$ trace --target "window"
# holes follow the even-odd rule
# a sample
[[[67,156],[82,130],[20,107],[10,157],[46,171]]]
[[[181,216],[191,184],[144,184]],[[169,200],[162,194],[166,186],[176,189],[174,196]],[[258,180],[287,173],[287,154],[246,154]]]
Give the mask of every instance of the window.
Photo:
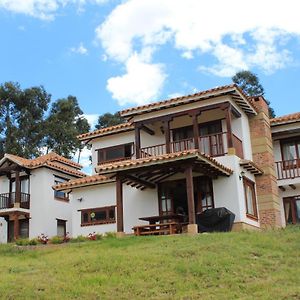
[[[285,219],[287,224],[299,224],[300,222],[300,195],[296,196],[284,198],[283,197],[285,215]]]
[[[244,177],[243,179],[245,196],[246,206],[246,214],[248,217],[257,219],[258,215],[257,214],[256,200],[255,187],[254,182],[253,182],[248,179]]]
[[[68,194],[62,191],[56,191],[55,189],[54,193],[54,197],[57,199],[67,201],[69,200]],[[56,185],[69,181],[69,179],[63,178],[56,176],[54,176],[54,184]]]
[[[81,210],[81,226],[85,226],[103,224],[115,223],[116,222],[115,215],[115,206],[109,206],[105,207],[88,209]]]
[[[292,139],[286,140],[281,142],[282,159],[283,161],[292,160],[300,160],[300,138],[297,138],[297,139],[290,140]]]
[[[132,157],[133,153],[133,143],[128,143],[130,144],[124,144],[116,146],[101,149],[97,150],[98,152],[98,164],[102,164],[100,163],[115,161],[129,159]]]
[[[66,235],[66,221],[64,220],[57,219],[57,236],[61,237],[65,237]]]

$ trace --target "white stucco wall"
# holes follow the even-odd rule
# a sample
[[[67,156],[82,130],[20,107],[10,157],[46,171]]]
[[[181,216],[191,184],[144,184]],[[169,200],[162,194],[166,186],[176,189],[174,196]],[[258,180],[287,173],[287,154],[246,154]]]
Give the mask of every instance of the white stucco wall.
[[[90,208],[96,208],[114,205],[116,205],[116,192],[115,183],[108,184],[105,184],[74,189],[72,193],[72,211],[73,227],[72,234],[74,237],[81,235],[87,236],[89,233],[96,232],[102,234],[106,232],[114,232],[117,230],[116,223],[112,224],[103,224],[88,226],[81,226],[81,211],[77,211],[80,210]],[[151,190],[149,189],[141,191],[123,184],[123,203],[124,225],[124,231],[127,233],[132,233],[132,227],[139,224],[143,224],[143,222],[138,219],[141,217],[154,215],[158,215],[159,212],[158,207],[157,190],[155,189]],[[83,198],[81,202],[77,199]]]
[[[107,136],[100,137],[92,141],[92,150],[91,148],[92,156],[92,174],[95,174],[95,168],[97,165],[98,159],[96,150],[103,148],[129,143],[133,143],[134,141],[135,136],[134,135],[134,131],[128,131],[130,132],[126,132]]]
[[[31,239],[43,233],[49,236],[53,236],[57,235],[57,219],[66,220],[66,230],[71,233],[72,229],[71,218],[71,207],[70,202],[66,202],[55,199],[52,187],[54,184],[54,175],[66,178],[74,178],[70,176],[53,170],[45,168],[40,168],[31,172],[30,181],[30,191],[31,197],[30,208],[29,235]]]
[[[240,177],[241,172],[244,171],[244,176],[251,180],[255,182],[255,178],[254,175],[247,171],[238,164],[240,159],[236,156],[224,156],[216,158],[219,162],[226,166],[230,168],[234,171],[232,175],[228,177],[223,177],[219,176],[217,179],[213,180],[214,199],[215,203],[215,207],[220,207],[224,206],[231,211],[236,214],[235,222],[243,222],[255,226],[259,227],[259,222],[249,218],[246,215],[246,204],[244,190],[243,181]]]
[[[5,219],[1,217],[0,218],[0,244],[3,243],[7,243],[7,223]]]

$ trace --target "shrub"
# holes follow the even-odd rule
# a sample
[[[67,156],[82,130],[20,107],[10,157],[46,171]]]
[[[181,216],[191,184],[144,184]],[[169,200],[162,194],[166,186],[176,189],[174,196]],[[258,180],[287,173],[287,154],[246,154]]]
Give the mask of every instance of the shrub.
[[[30,240],[29,241],[29,245],[37,245],[38,244],[38,240],[36,239],[32,239]]]
[[[25,246],[29,245],[29,239],[17,239],[16,241],[16,245],[21,246]]]
[[[116,233],[114,232],[106,232],[105,235],[106,238],[115,238],[116,237]]]
[[[74,238],[71,238],[69,239],[70,243],[77,243],[86,242],[87,240],[87,238],[81,235],[78,236]]]
[[[57,236],[53,236],[55,237],[52,237],[50,241],[52,245],[53,244],[60,244],[64,243],[64,237]]]

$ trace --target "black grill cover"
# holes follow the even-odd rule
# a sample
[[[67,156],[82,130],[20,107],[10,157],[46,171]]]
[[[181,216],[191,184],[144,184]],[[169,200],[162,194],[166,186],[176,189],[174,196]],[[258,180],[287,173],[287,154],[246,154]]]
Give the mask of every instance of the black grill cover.
[[[197,219],[198,229],[199,232],[215,232],[213,231],[224,232],[231,231],[233,223],[236,215],[224,207],[220,207],[222,208],[215,208],[206,210],[203,212],[197,215]]]

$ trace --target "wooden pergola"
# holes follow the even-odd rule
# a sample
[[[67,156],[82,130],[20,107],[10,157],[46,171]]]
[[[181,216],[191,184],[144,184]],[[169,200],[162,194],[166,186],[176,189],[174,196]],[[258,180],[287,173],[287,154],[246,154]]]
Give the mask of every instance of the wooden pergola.
[[[195,215],[194,193],[193,172],[200,173],[215,178],[218,176],[229,176],[232,174],[232,170],[223,166],[214,159],[200,153],[196,149],[188,151],[141,159],[123,161],[115,163],[100,165],[96,168],[98,173],[109,177],[110,178],[116,178],[116,191],[117,213],[117,232],[124,232],[123,209],[123,184],[126,184],[137,189],[144,190],[148,188],[152,189],[156,188],[157,184],[178,173],[182,173],[185,175],[187,194],[188,208],[189,224],[196,224]]]

